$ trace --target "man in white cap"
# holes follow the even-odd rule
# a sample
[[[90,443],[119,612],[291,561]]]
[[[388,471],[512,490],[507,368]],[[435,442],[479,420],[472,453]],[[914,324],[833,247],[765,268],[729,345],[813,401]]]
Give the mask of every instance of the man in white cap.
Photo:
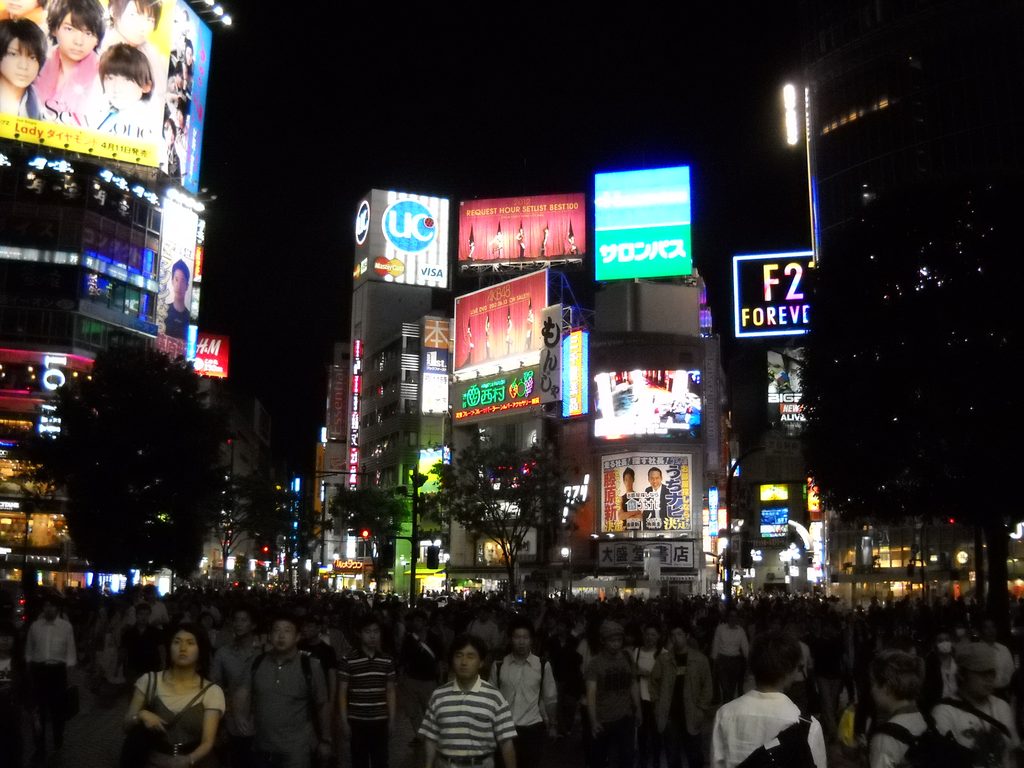
[[[988,644],[979,641],[961,646],[956,655],[957,673],[957,697],[943,700],[931,710],[936,729],[940,734],[951,734],[960,744],[985,757],[978,765],[1011,767],[1016,764],[1016,754],[1020,749],[1020,742],[1016,729],[1012,710],[1006,702],[994,695],[997,673],[996,655]]]
[[[587,713],[592,741],[592,768],[597,768],[610,764],[619,768],[632,768],[634,760],[635,730],[642,716],[638,680],[635,667],[629,656],[623,651],[624,631],[621,625],[613,621],[604,621],[600,629],[602,651],[592,658],[585,671]],[[616,754],[617,762],[610,762],[612,753]]]

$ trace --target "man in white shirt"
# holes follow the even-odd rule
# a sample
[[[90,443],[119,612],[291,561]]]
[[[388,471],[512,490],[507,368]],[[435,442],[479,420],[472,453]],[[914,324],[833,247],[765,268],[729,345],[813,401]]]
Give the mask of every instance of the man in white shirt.
[[[801,646],[791,637],[778,631],[757,635],[750,652],[749,663],[756,684],[754,689],[721,707],[716,714],[712,733],[711,768],[734,768],[762,746],[768,749],[779,764],[792,768],[813,765],[817,768],[826,768],[827,762],[825,742],[820,724],[812,717],[806,725],[807,740],[794,744],[788,738],[779,746],[777,737],[790,727],[801,722],[799,708],[783,693],[792,683],[801,660]]]
[[[58,750],[62,746],[64,726],[66,718],[67,670],[76,664],[77,654],[71,623],[59,615],[59,597],[49,593],[43,597],[42,615],[33,622],[28,631],[25,653],[38,714],[36,738],[37,746],[37,758],[45,757],[45,734],[47,720],[51,723],[54,748]]]
[[[519,616],[509,624],[511,652],[492,666],[490,683],[499,689],[509,704],[517,734],[514,740],[517,764],[534,768],[540,765],[544,749],[546,731],[552,736],[557,735],[557,687],[551,666],[532,653],[533,627],[529,620]]]
[[[735,609],[729,609],[725,623],[720,623],[716,628],[712,643],[711,656],[722,702],[728,702],[740,695],[742,691],[746,660],[749,650],[748,640],[745,629],[738,623],[738,616]]]
[[[984,765],[1011,767],[1015,765],[1021,746],[1015,725],[1014,716],[1009,704],[993,694],[997,670],[995,654],[986,642],[967,643],[956,655],[957,671],[957,698],[948,699],[934,707],[932,714],[936,730],[941,734],[951,734],[958,743],[985,757]]]
[[[980,633],[981,641],[991,649],[994,655],[996,668],[995,693],[1005,700],[1009,698],[1009,687],[1015,668],[1013,657],[1009,649],[997,640],[998,634],[996,623],[991,619],[986,619],[982,624]]]

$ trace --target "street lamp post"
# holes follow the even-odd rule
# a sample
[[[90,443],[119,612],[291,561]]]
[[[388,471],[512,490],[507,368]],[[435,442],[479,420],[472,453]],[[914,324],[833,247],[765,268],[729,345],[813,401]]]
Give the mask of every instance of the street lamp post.
[[[567,575],[567,581],[566,594],[567,598],[571,598],[572,594],[572,550],[571,546],[562,546],[560,552],[561,556],[565,564]]]
[[[727,604],[731,605],[733,600],[733,576],[735,568],[742,565],[742,552],[737,552],[736,541],[731,534],[732,525],[735,520],[735,509],[732,489],[734,477],[740,468],[741,463],[751,455],[757,452],[765,450],[765,446],[758,446],[748,450],[735,460],[730,468],[726,483],[726,496],[730,527],[729,543],[727,552],[725,578],[725,593]]]

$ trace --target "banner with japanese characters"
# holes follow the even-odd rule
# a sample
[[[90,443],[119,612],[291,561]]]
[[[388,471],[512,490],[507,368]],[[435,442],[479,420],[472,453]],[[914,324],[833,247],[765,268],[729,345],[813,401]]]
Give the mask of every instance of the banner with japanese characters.
[[[691,454],[634,452],[602,456],[602,509],[601,532],[636,532],[642,535],[654,535],[664,533],[693,534],[693,487],[691,474],[692,458]]]

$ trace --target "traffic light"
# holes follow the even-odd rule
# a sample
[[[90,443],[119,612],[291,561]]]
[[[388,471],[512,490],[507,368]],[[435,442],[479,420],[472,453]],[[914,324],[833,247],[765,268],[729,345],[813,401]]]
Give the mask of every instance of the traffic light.
[[[395,561],[396,547],[394,538],[389,537],[378,540],[378,558],[383,563],[391,563]]]
[[[432,545],[426,548],[426,567],[430,569],[438,569],[440,566],[440,546]]]
[[[364,541],[369,541],[372,534],[369,528],[365,528],[360,529],[359,533],[359,537]]]

